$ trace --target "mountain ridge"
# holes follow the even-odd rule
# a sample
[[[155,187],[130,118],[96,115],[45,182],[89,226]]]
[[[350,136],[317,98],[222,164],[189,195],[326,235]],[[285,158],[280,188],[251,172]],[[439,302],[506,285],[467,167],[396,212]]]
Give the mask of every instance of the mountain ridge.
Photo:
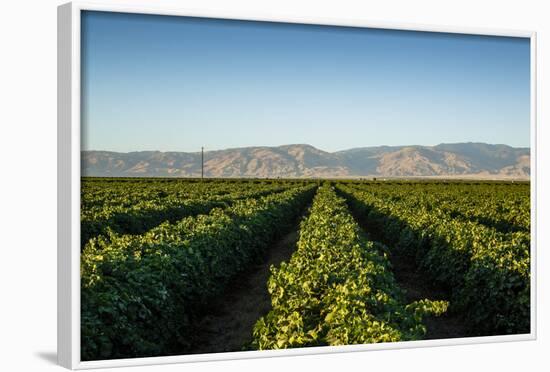
[[[530,179],[530,148],[478,142],[466,142],[464,143],[443,143],[433,146],[415,145],[393,146],[370,146],[332,152],[325,151],[308,144],[292,144],[277,146],[255,146],[205,151],[204,169],[206,177],[295,178],[329,178],[396,177],[400,178],[431,177],[500,179]],[[201,177],[201,152],[153,151],[145,151],[123,152],[90,150],[82,152],[82,176],[91,176],[130,177],[134,176],[151,177]]]

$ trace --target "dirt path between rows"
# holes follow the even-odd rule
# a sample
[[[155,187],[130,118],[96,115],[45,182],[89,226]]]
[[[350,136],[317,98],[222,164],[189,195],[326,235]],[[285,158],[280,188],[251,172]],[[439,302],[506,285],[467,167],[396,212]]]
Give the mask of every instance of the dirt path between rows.
[[[427,280],[427,276],[422,274],[417,268],[413,258],[402,255],[391,254],[389,258],[393,268],[393,274],[400,287],[405,290],[407,303],[423,299],[440,300],[448,300],[450,296],[448,292],[436,286],[431,282]],[[459,314],[450,314],[446,313],[438,317],[427,317],[425,321],[427,332],[424,339],[439,339],[463,337],[467,337],[468,333],[464,324]]]
[[[244,346],[251,341],[253,327],[257,320],[271,309],[271,300],[267,288],[267,282],[270,275],[271,264],[277,266],[283,261],[287,261],[295,250],[297,238],[297,228],[284,236],[269,249],[263,262],[254,266],[231,281],[222,297],[212,305],[213,311],[202,318],[196,328],[201,334],[194,334],[194,346],[188,354],[239,351],[243,350]]]
[[[393,274],[400,287],[404,290],[407,303],[422,299],[439,300],[449,300],[450,294],[448,291],[436,285],[428,279],[427,275],[418,269],[414,258],[392,251],[390,246],[390,253],[389,257],[392,267]],[[460,314],[447,313],[437,317],[431,316],[426,318],[425,321],[427,332],[423,339],[440,339],[466,337],[470,336]],[[361,217],[356,215],[351,208],[350,208],[356,220],[362,228],[370,240],[388,245],[382,235],[380,231],[377,231],[363,221]]]
[[[246,345],[251,341],[253,327],[257,320],[271,309],[271,300],[267,290],[267,283],[272,265],[279,266],[281,262],[288,261],[295,249],[298,236],[297,225],[295,229],[278,240],[266,253],[265,259],[260,263],[241,273],[230,282],[223,295],[210,307],[211,311],[205,315],[196,325],[193,339],[194,347],[185,354],[228,352],[246,350]],[[414,259],[394,253],[389,256],[393,269],[393,273],[400,287],[405,290],[407,302],[428,298],[434,300],[444,300],[449,298],[448,292],[436,286],[431,282],[417,269]],[[469,336],[459,314],[447,314],[439,317],[430,317],[425,320],[427,333],[424,339],[438,339],[464,337]],[[370,240],[384,243],[380,233],[371,229],[355,216]]]

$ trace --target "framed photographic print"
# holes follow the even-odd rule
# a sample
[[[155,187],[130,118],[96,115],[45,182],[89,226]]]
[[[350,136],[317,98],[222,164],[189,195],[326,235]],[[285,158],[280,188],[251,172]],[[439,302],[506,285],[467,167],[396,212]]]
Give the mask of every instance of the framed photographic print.
[[[525,340],[535,339],[535,233],[536,37],[535,32],[459,29],[323,19],[299,19],[71,2],[58,8],[58,355],[61,366],[76,369],[213,360]]]

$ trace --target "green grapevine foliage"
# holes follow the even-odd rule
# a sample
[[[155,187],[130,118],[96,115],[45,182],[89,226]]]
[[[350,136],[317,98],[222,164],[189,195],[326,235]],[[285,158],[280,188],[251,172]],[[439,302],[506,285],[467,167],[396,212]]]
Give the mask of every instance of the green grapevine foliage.
[[[288,262],[272,268],[267,287],[272,302],[272,309],[255,323],[248,346],[257,349],[274,349],[311,346],[389,342],[422,339],[426,333],[425,316],[451,312],[460,314],[473,335],[526,333],[530,327],[530,193],[528,184],[451,182],[384,182],[336,181],[319,187],[320,181],[281,180],[195,180],[128,178],[82,178],[81,202],[81,356],[86,360],[182,354],[191,348],[198,321],[235,276],[260,259],[274,242],[293,228],[298,217],[305,215],[300,225],[297,248]],[[401,251],[411,256],[426,276],[449,289],[450,301],[425,299],[408,304],[394,277],[388,254]],[[352,211],[371,233],[368,238],[352,215]]]
[[[338,185],[339,189],[356,211],[385,236],[395,249],[402,249],[415,255],[419,263],[432,277],[452,290],[452,309],[465,315],[465,323],[470,327],[472,334],[528,333],[530,325],[530,279],[529,190],[528,185],[515,186],[498,184],[490,185],[470,185],[452,184],[434,185],[412,184],[408,186],[374,183],[370,185]]]
[[[83,360],[159,355],[187,349],[190,338],[190,326],[210,300],[221,293],[229,279],[259,257],[271,241],[285,230],[312,197],[315,186],[293,187],[287,191],[262,197],[239,200],[226,209],[213,209],[209,214],[185,218],[174,224],[164,223],[141,235],[119,235],[114,233],[91,240],[81,255],[81,314],[82,356]]]
[[[268,284],[273,310],[258,321],[254,329],[254,347],[265,349],[323,345],[337,345],[421,339],[426,330],[421,318],[429,313],[440,314],[447,310],[447,302],[425,300],[406,305],[392,274],[387,257],[381,252],[385,249],[367,240],[349,212],[344,200],[336,195],[331,187],[323,186],[318,192],[308,217],[301,223],[298,247],[288,263],[284,263],[277,269],[272,267],[272,274]]]

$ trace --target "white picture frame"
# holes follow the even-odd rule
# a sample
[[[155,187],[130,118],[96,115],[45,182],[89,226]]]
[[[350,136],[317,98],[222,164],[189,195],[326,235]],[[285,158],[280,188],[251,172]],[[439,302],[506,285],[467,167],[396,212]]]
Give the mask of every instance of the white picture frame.
[[[536,203],[537,197],[536,148],[536,32],[528,31],[460,28],[409,24],[371,22],[367,20],[346,20],[296,17],[274,17],[269,15],[253,13],[249,14],[160,8],[152,6],[108,5],[100,3],[75,1],[58,7],[58,298],[58,361],[60,365],[72,369],[82,369],[206,361],[348,352],[471,344],[528,340],[536,340],[536,254],[537,250],[536,231]],[[80,109],[81,98],[80,85],[80,23],[81,11],[100,11],[214,18],[323,25],[365,27],[372,28],[518,37],[529,38],[531,47],[531,106],[530,110],[531,130],[531,273],[531,330],[530,334],[448,339],[331,347],[319,347],[279,350],[238,352],[95,361],[82,362],[80,358],[80,153],[81,136]]]

